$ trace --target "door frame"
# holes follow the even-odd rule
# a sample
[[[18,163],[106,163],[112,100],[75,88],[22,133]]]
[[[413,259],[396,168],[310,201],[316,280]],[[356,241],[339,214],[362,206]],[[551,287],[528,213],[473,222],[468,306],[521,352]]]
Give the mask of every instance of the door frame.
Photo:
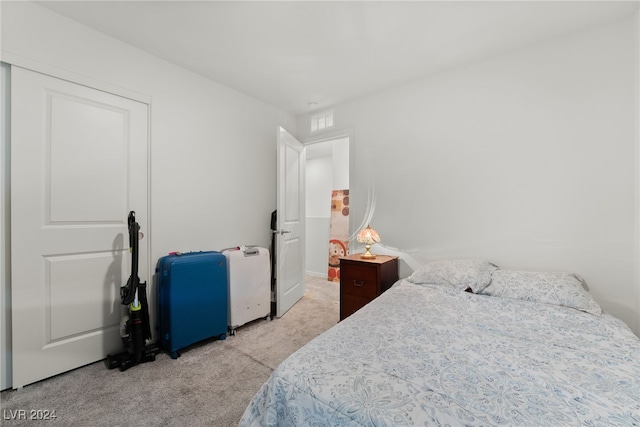
[[[10,107],[11,103],[10,82],[10,76],[11,72],[10,65],[3,62],[0,66],[1,70],[0,92],[2,95],[0,99],[0,127],[2,131],[0,138],[0,163],[2,172],[0,174],[0,260],[0,292],[2,303],[0,307],[0,317],[2,321],[0,332],[0,349],[3,356],[0,368],[1,374],[0,391],[12,387],[12,343],[11,302],[11,260],[10,253],[11,249],[10,216],[10,178],[11,174],[10,163],[10,144],[11,126]]]
[[[2,51],[2,63],[8,65],[7,76],[2,70],[2,79],[8,79],[7,85],[10,90],[11,72],[14,65],[32,71],[136,101],[147,105],[147,139],[146,143],[147,163],[147,195],[146,206],[147,212],[145,238],[140,242],[146,246],[148,255],[146,266],[141,266],[140,270],[146,272],[149,282],[153,276],[151,257],[152,239],[151,186],[151,137],[151,125],[152,109],[151,96],[128,89],[38,61],[8,52]],[[1,390],[13,387],[13,380],[12,376],[13,366],[12,362],[13,352],[11,342],[12,323],[11,318],[11,283],[10,268],[5,268],[11,265],[12,259],[10,242],[11,232],[11,219],[9,214],[4,211],[9,211],[8,199],[11,193],[10,168],[3,167],[0,183],[2,187],[0,190],[2,215],[0,215],[4,247],[0,248],[0,263],[3,267],[3,273],[0,277],[0,293],[3,297],[3,303],[0,307],[0,317],[3,321],[0,342],[2,354],[8,356],[2,358],[0,370],[3,374],[2,379]],[[10,163],[11,157],[11,137],[10,130],[7,126],[3,126],[2,142],[0,156],[3,165]],[[10,91],[2,90],[2,105],[1,120],[11,122]]]

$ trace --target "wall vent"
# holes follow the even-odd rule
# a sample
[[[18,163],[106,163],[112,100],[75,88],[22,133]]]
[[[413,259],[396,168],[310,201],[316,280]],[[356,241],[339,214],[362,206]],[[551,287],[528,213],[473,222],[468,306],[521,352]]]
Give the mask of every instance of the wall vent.
[[[334,110],[325,110],[327,111],[320,112],[311,116],[310,121],[310,126],[311,132],[315,132],[335,127],[334,126]]]

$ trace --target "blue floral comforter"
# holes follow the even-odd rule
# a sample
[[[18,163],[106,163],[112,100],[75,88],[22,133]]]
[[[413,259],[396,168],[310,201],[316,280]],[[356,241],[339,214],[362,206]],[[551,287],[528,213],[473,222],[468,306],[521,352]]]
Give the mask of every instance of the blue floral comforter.
[[[383,295],[294,353],[277,368],[246,409],[239,426],[393,426],[416,425],[484,426],[497,425],[540,426],[640,426],[640,340],[619,320],[607,314],[596,315],[561,306],[469,293],[438,285],[418,285],[402,280]]]

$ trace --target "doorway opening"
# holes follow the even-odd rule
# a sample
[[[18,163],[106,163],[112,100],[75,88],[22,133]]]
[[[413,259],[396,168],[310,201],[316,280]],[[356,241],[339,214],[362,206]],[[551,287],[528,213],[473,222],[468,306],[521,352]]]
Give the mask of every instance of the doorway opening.
[[[336,243],[330,243],[334,239],[332,235],[332,197],[338,192],[342,192],[340,198],[342,205],[338,208],[346,213],[346,225],[338,224],[342,227],[346,227],[344,234],[349,237],[348,200],[350,165],[350,136],[343,136],[306,144],[306,169],[305,180],[306,192],[306,271],[307,275],[329,278],[331,246],[342,247]],[[345,189],[347,193],[347,199],[343,198]],[[334,233],[337,228],[334,224]]]

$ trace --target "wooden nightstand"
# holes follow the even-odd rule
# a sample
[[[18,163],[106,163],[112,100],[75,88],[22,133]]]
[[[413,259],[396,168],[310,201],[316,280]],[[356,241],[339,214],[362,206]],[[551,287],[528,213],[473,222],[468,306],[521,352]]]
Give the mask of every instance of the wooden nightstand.
[[[360,258],[360,254],[354,254],[340,259],[340,320],[344,319],[374,299],[393,285],[398,279],[398,256],[377,255],[375,259],[369,260]]]

